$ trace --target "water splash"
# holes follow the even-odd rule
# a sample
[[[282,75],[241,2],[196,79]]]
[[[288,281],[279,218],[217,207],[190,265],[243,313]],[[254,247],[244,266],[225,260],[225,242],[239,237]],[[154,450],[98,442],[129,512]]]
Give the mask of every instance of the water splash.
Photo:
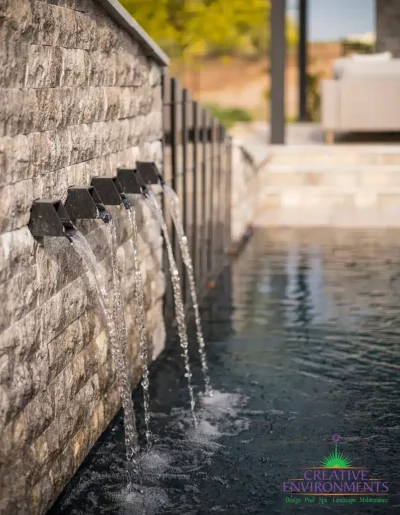
[[[162,185],[164,192],[169,201],[172,217],[177,233],[183,261],[185,264],[189,281],[189,285],[193,307],[195,317],[196,331],[202,370],[204,379],[206,395],[212,396],[212,391],[205,347],[205,343],[203,335],[201,319],[198,302],[193,265],[189,249],[187,238],[185,234],[181,215],[178,195],[167,183],[163,182]]]
[[[136,211],[129,205],[128,214],[132,230],[133,255],[134,273],[135,300],[136,304],[136,321],[138,325],[140,351],[142,367],[142,381],[143,395],[144,413],[146,432],[147,447],[149,451],[151,443],[150,418],[150,412],[149,408],[150,404],[149,389],[148,351],[148,347],[146,329],[146,321],[144,305],[143,283],[140,268],[138,249],[138,231],[136,219]]]
[[[185,375],[187,379],[190,400],[191,412],[195,426],[197,422],[195,412],[195,402],[192,381],[192,376],[189,359],[187,330],[185,320],[184,306],[183,305],[180,280],[179,274],[168,233],[168,230],[164,218],[161,207],[153,193],[149,189],[145,189],[145,195],[146,202],[158,221],[163,233],[166,245],[174,295],[176,316],[179,337],[183,355],[186,373]]]
[[[86,239],[78,230],[72,236],[73,246],[84,262],[89,270],[94,281],[105,317],[110,340],[111,353],[117,374],[118,386],[124,413],[125,443],[129,472],[139,477],[136,457],[138,450],[138,440],[137,436],[135,416],[131,394],[131,388],[127,373],[126,360],[126,353],[121,346],[121,342],[119,338],[122,334],[122,329],[125,329],[125,322],[117,331],[117,327],[123,319],[122,303],[118,303],[114,308],[114,317],[109,303],[105,280],[101,272],[94,253]],[[107,225],[111,238],[111,243],[113,270],[114,273],[116,255],[115,228],[113,222]],[[113,282],[114,298],[120,296],[120,287],[118,283],[118,275],[113,273]],[[125,332],[125,349],[126,347],[126,330]],[[114,291],[118,288],[118,292]]]

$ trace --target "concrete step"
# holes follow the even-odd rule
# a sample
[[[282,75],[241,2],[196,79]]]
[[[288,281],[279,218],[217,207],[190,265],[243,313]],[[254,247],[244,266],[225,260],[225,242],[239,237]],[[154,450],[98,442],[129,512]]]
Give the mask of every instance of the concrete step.
[[[400,165],[400,145],[389,145],[385,146],[379,145],[374,146],[370,145],[366,146],[362,145],[314,146],[307,146],[294,145],[290,146],[275,146],[270,150],[269,163],[276,165],[319,165],[330,166],[343,164],[344,165]]]
[[[308,187],[349,188],[369,188],[377,190],[395,188],[400,187],[400,163],[396,165],[346,165],[336,166],[319,164],[297,165],[293,165],[273,164],[269,163],[262,172],[262,177],[259,179],[263,189],[271,187],[282,188],[297,187],[295,188]]]

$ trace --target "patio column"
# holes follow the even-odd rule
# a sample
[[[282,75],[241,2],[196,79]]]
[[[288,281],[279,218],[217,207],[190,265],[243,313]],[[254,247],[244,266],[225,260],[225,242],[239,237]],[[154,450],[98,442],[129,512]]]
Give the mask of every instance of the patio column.
[[[286,0],[271,0],[270,33],[271,33],[270,46],[270,72],[271,84],[270,107],[270,144],[283,144],[285,141],[285,69],[286,43],[285,23],[286,15]]]
[[[299,89],[299,121],[304,122],[308,121],[307,104],[307,28],[308,0],[299,0],[299,31],[298,54]]]

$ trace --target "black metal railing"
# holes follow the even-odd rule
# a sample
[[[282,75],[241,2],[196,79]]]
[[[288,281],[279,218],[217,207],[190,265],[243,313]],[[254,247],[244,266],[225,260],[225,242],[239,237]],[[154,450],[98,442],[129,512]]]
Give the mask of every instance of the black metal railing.
[[[190,248],[196,276],[196,281],[200,296],[211,282],[215,281],[223,267],[225,255],[231,244],[231,139],[227,134],[225,127],[200,104],[192,99],[190,91],[181,87],[179,80],[170,76],[166,70],[163,77],[163,151],[164,163],[163,174],[165,179],[175,190],[180,198],[183,221]],[[185,304],[189,303],[189,292],[179,246],[173,226],[167,210],[167,224],[169,228],[182,281],[182,287]],[[173,302],[170,281],[167,281],[166,303],[166,311],[172,313]]]

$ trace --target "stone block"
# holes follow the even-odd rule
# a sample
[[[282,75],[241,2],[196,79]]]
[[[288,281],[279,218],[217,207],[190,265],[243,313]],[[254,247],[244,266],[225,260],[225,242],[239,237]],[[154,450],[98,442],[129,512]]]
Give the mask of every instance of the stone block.
[[[115,53],[115,83],[117,86],[124,87],[137,85],[137,63],[136,59],[132,55],[125,53]]]
[[[77,49],[61,49],[61,54],[62,62],[60,82],[61,87],[81,87],[89,84],[90,64],[90,54],[85,50]]]
[[[369,188],[373,190],[381,188],[387,188],[390,178],[391,172],[386,172],[378,167],[376,170],[366,171],[359,173],[360,177],[359,186],[363,188]]]
[[[135,69],[135,76],[134,80],[133,85],[138,87],[143,86],[148,83],[148,79],[150,71],[150,60],[141,54],[137,59],[137,63]]]
[[[79,104],[78,100],[80,95],[79,89],[69,88],[44,88],[36,90],[36,103],[38,111],[36,127],[39,127],[41,131],[54,130],[60,128],[65,128],[72,125],[77,125],[81,122],[82,112],[79,108]]]
[[[36,308],[38,301],[40,285],[39,286],[38,267],[35,265],[20,274],[16,275],[0,285],[0,294],[4,300],[2,316],[0,322],[0,331],[4,331],[7,327],[11,325],[21,318],[30,311]]]
[[[77,163],[90,160],[100,155],[102,150],[103,126],[104,126],[102,122],[98,123],[94,123],[89,125],[83,124],[72,127],[69,130],[72,145],[71,146],[70,163]]]
[[[151,112],[154,98],[153,95],[152,91],[148,88],[142,87],[144,88],[140,88],[140,95],[138,95],[138,113],[141,115],[147,115]]]
[[[88,299],[85,292],[82,288],[82,278],[78,278],[55,295],[41,307],[41,312],[42,324],[47,328],[45,338],[46,342],[51,341],[55,336],[59,334],[84,312],[88,303]],[[68,311],[64,308],[68,305]]]
[[[135,99],[134,92],[128,88],[107,87],[103,89],[106,99],[106,108],[105,113],[104,120],[108,121],[110,120],[114,120],[120,117],[119,115],[121,107],[122,102],[125,102],[129,107],[132,103],[135,104],[134,99]]]
[[[25,75],[28,58],[28,45],[20,44],[12,41],[2,40],[0,38],[0,88],[21,88],[25,86]]]
[[[15,230],[27,225],[30,216],[30,212],[33,196],[32,197],[33,187],[32,180],[29,179],[12,185],[8,185],[0,188],[0,233]]]
[[[117,114],[112,116],[114,118],[128,118],[133,117],[137,115],[139,111],[138,98],[136,92],[134,88],[127,87],[125,88],[118,88],[118,110]]]
[[[161,85],[161,76],[162,74],[160,66],[153,62],[152,61],[150,65],[149,84],[152,88],[153,87]]]
[[[35,397],[27,406],[25,412],[27,420],[27,440],[28,444],[37,440],[49,426],[53,420],[55,412],[54,407],[54,402],[49,391],[45,391]]]
[[[93,340],[96,334],[100,331],[99,320],[94,314],[92,310],[88,310],[51,341],[48,345],[49,361],[49,381],[55,378],[76,355]],[[104,342],[101,335],[105,335],[104,330],[96,339],[98,347],[100,363],[103,363],[104,347]]]
[[[27,136],[21,134],[13,137],[5,137],[0,139],[0,187],[22,181],[29,178],[31,174],[31,155]]]
[[[100,52],[112,52],[118,50],[119,35],[114,29],[113,22],[106,17],[101,16],[97,16],[94,18],[95,24],[93,35],[91,42],[91,46],[92,50],[96,50]]]
[[[29,45],[27,70],[26,79],[26,86],[34,88],[53,87],[59,87],[62,70],[62,49],[55,47],[36,45]]]
[[[31,369],[26,362],[14,370],[11,386],[5,388],[9,400],[8,411],[2,414],[4,426],[8,425],[12,420],[17,420],[18,416],[23,421],[26,419],[23,410],[34,397],[35,394],[31,376]],[[16,437],[17,435],[19,439],[22,426],[18,423],[13,434],[11,435],[12,441],[13,439],[12,445],[22,445],[22,439],[19,443]],[[18,436],[16,433],[17,430]]]
[[[354,204],[356,208],[372,207],[376,205],[377,201],[377,194],[375,191],[371,190],[370,191],[366,190],[359,190],[361,191],[356,191],[354,194]]]
[[[35,90],[31,89],[1,89],[0,96],[2,99],[2,108],[0,111],[0,137],[7,136],[14,136],[20,134],[26,134],[36,130],[39,117],[39,107],[36,96]]]
[[[88,88],[81,88],[79,92],[78,103],[78,108],[81,114],[81,123],[91,123],[105,120],[107,109],[107,104],[108,100],[105,93],[105,89],[96,87],[90,87]]]
[[[74,155],[76,136],[74,132],[77,126],[72,126],[74,127],[46,132],[46,136],[49,150],[49,162],[47,170],[42,168],[41,173],[46,172],[50,172],[67,166],[75,162]],[[77,127],[87,127],[83,125]],[[84,137],[81,146],[85,140]],[[83,128],[82,132],[84,132]]]
[[[0,26],[0,41],[15,41],[25,40],[29,41],[32,31],[32,8],[29,0],[3,0],[0,6],[0,14],[2,17],[2,23]]]
[[[289,208],[298,208],[301,202],[302,198],[301,192],[300,190],[296,190],[286,191],[286,190],[281,193],[281,203],[282,209]]]
[[[82,13],[79,8],[76,9],[74,14],[75,18],[76,32],[76,48],[87,50],[89,50],[92,48],[93,40],[95,36],[96,26],[96,22],[94,17],[90,16],[83,12]]]
[[[89,53],[90,66],[89,83],[90,86],[114,86],[116,82],[116,53],[108,53],[99,51]]]
[[[103,127],[101,131],[102,145],[102,150],[103,154],[112,154],[122,150],[129,145],[129,131],[131,130],[131,126],[124,120],[114,120],[103,124]]]

